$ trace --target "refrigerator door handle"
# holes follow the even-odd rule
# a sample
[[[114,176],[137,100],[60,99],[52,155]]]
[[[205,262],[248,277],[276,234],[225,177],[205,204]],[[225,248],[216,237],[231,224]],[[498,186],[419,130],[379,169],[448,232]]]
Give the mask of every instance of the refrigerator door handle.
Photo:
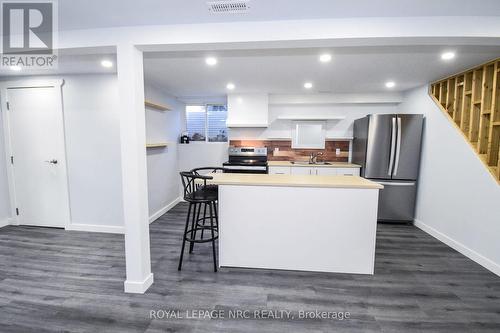
[[[396,150],[395,165],[394,169],[393,176],[396,176],[398,171],[400,157],[401,143],[401,118],[399,117],[397,117],[397,141]]]
[[[393,186],[414,186],[415,184],[415,182],[390,182],[374,181],[377,183],[382,185]]]
[[[392,119],[392,123],[391,142],[391,147],[389,160],[388,175],[389,176],[393,175],[392,174],[392,171],[394,159],[394,154],[396,139],[396,119],[394,116]]]

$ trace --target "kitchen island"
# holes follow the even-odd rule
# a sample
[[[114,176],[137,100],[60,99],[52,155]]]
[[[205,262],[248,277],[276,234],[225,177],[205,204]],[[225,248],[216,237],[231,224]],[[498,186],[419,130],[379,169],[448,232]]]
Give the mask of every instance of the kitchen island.
[[[225,174],[214,174],[210,183],[219,185],[219,265],[223,267],[238,267],[328,272],[373,274],[374,264],[378,198],[378,192],[383,186],[360,177],[352,176],[269,175],[265,174]]]

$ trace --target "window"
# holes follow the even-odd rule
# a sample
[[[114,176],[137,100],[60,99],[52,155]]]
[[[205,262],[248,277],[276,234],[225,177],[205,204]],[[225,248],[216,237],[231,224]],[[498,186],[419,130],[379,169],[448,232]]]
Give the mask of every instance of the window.
[[[206,117],[205,106],[194,106],[186,106],[186,113],[187,129],[189,137],[191,141],[205,141],[206,137]]]
[[[191,141],[214,142],[228,142],[227,132],[226,122],[227,116],[227,105],[211,105],[190,105],[186,106],[186,125],[188,134]]]

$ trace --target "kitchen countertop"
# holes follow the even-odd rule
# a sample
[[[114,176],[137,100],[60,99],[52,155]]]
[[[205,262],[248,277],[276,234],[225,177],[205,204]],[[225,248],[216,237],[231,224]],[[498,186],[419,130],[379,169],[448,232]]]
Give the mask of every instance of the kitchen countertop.
[[[290,162],[292,161],[268,161],[268,166],[273,167],[271,166],[291,167],[289,166],[298,167],[321,167],[342,168],[360,168],[361,166],[356,164],[344,162],[327,162],[331,164],[295,164]]]
[[[282,175],[256,174],[221,173],[209,174],[214,178],[211,180],[207,180],[207,184],[230,185],[257,186],[272,186],[295,187],[307,187],[330,188],[350,188],[373,189],[381,189],[384,187],[379,184],[358,176],[336,176]]]

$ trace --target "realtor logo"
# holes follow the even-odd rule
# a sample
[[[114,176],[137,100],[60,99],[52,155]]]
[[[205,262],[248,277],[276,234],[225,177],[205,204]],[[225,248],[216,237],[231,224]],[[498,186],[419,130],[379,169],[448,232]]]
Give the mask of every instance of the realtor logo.
[[[2,32],[2,53],[1,66],[36,67],[37,69],[44,68],[54,68],[57,57],[54,53],[54,47],[56,27],[56,3],[52,0],[38,0],[27,1],[5,0],[1,2]]]

